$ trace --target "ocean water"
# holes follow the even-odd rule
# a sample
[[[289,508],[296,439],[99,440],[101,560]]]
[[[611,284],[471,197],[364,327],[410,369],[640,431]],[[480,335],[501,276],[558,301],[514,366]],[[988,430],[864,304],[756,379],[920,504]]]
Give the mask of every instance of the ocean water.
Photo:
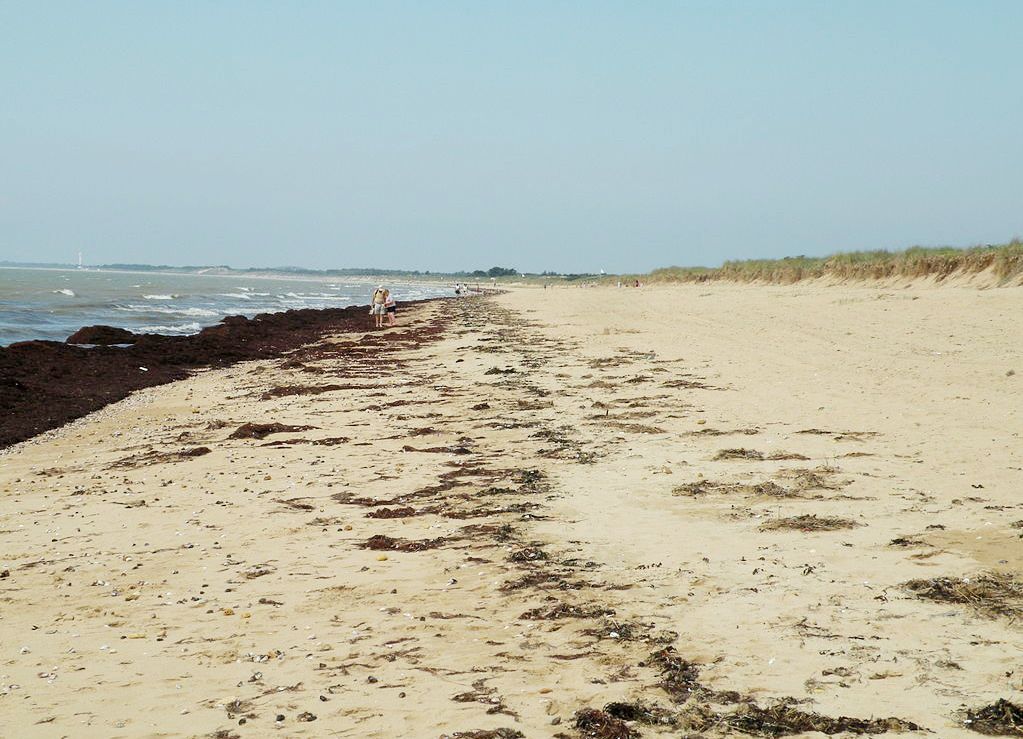
[[[289,277],[255,277],[215,274],[203,275],[143,272],[6,268],[0,267],[0,347],[19,341],[37,339],[62,341],[82,326],[101,324],[124,328],[135,332],[180,335],[195,333],[229,315],[252,315],[296,308],[325,308],[367,304],[380,278],[308,279]],[[452,289],[441,284],[405,281],[383,282],[400,301],[452,295]]]

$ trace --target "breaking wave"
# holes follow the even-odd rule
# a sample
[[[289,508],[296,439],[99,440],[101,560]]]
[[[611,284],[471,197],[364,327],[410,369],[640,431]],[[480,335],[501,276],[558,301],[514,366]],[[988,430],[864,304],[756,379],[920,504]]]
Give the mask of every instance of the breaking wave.
[[[149,333],[168,334],[185,335],[199,332],[202,328],[200,324],[195,322],[185,324],[166,326],[161,325],[143,326],[133,330],[137,333]]]
[[[224,315],[222,311],[194,307],[188,308],[181,308],[141,305],[120,305],[115,308],[120,311],[131,312],[142,312],[152,314],[162,314],[204,318],[213,317],[219,317]]]

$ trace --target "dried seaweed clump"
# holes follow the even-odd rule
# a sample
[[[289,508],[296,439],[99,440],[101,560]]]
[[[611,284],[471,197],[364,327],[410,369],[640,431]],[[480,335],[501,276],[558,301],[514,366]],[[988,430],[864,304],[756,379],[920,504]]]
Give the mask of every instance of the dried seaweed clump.
[[[744,459],[751,460],[764,460],[764,454],[753,449],[741,448],[720,449],[714,457],[714,460]]]
[[[792,478],[797,489],[802,491],[811,490],[836,490],[843,487],[848,483],[829,479],[839,471],[836,467],[821,466],[815,469],[808,469],[802,468],[782,470],[779,474],[785,477]]]
[[[761,708],[753,704],[744,704],[732,712],[719,716],[715,720],[737,731],[756,737],[780,737],[811,732],[818,732],[829,735],[844,733],[857,734],[881,734],[890,732],[920,731],[921,727],[915,723],[892,717],[886,718],[864,719],[845,717],[834,718],[816,713],[799,710],[786,701],[767,708]]]
[[[574,718],[576,727],[584,737],[595,739],[636,739],[640,737],[640,733],[628,726],[626,722],[603,711],[591,708],[585,708],[576,712]]]
[[[544,480],[546,476],[542,471],[535,469],[525,469],[517,473],[514,479],[518,484],[533,484],[538,483]]]
[[[376,509],[367,513],[365,516],[369,518],[382,519],[403,518],[417,516],[417,511],[413,508],[406,506],[404,507],[387,508],[385,507]]]
[[[310,386],[293,385],[291,386],[279,386],[269,389],[260,396],[262,400],[271,400],[275,398],[292,396],[297,395],[316,395],[328,392],[351,389],[360,390],[366,389],[362,386],[349,384],[347,385],[329,384],[330,385]]]
[[[275,422],[266,424],[254,423],[246,423],[242,425],[231,434],[228,438],[235,439],[246,439],[251,438],[258,439],[262,439],[269,435],[279,433],[300,432],[314,429],[317,427],[305,425],[287,425]]]
[[[456,732],[450,735],[442,735],[441,739],[522,739],[526,736],[521,732],[517,730],[508,728],[500,728],[491,730],[479,730],[464,732]]]
[[[656,651],[649,657],[649,662],[660,669],[661,673],[660,687],[672,697],[676,702],[685,702],[694,693],[702,689],[699,679],[700,669],[698,664],[683,659],[671,645]]]
[[[814,531],[827,531],[852,528],[859,526],[860,524],[852,520],[839,517],[819,516],[812,514],[806,514],[798,516],[776,519],[765,523],[760,526],[760,531],[795,530],[807,532]]]
[[[542,471],[535,469],[525,469],[519,471],[513,475],[512,480],[518,487],[518,494],[535,494],[548,493],[549,487],[546,476]]]
[[[790,490],[772,481],[767,481],[751,484],[726,483],[703,480],[693,482],[674,487],[671,492],[675,495],[699,496],[712,493],[752,495],[763,495],[773,497],[799,497],[798,493]]]
[[[486,686],[486,679],[480,679],[472,683],[473,690],[453,695],[451,700],[462,703],[481,703],[489,706],[487,714],[501,713],[514,716],[515,714],[506,707],[501,699],[497,694],[497,689]]]
[[[121,468],[134,468],[153,464],[182,461],[211,453],[210,449],[204,446],[200,446],[173,452],[167,452],[151,451],[144,454],[129,456],[115,462],[110,466]]]
[[[928,544],[919,538],[910,536],[898,537],[889,541],[889,546],[907,547],[928,546]]]
[[[712,691],[699,682],[700,666],[682,658],[673,647],[669,646],[652,653],[648,662],[661,670],[660,686],[683,708],[676,714],[657,708],[640,707],[634,710],[629,703],[619,711],[614,703],[604,707],[604,713],[619,719],[642,721],[649,716],[648,723],[669,723],[687,730],[704,731],[723,727],[756,737],[780,737],[817,731],[830,735],[842,733],[861,734],[880,734],[888,732],[919,731],[921,727],[911,722],[896,718],[863,719],[844,717],[835,718],[800,710],[793,705],[793,699],[787,699],[767,708],[759,708],[750,698],[733,691]],[[709,704],[737,704],[737,708],[724,714],[712,709]]]
[[[745,448],[729,448],[719,450],[713,459],[716,461],[736,459],[745,460],[770,460],[774,461],[791,460],[808,460],[809,458],[802,454],[780,451],[767,456],[756,450]]]
[[[964,722],[966,728],[981,734],[992,736],[1023,736],[1023,708],[1004,699],[1000,699],[994,703],[979,709],[967,710]]]
[[[697,481],[676,486],[672,490],[672,495],[683,496],[700,496],[716,492],[721,488],[722,484],[716,482],[705,480],[697,480]]]
[[[616,420],[612,420],[607,422],[606,426],[630,433],[659,434],[666,433],[663,428],[651,425],[636,423],[630,423]]]
[[[942,577],[930,579],[918,579],[909,581],[903,584],[903,588],[924,600],[965,605],[988,617],[1002,616],[1015,617],[1023,613],[1023,582],[1008,573],[989,572],[967,578]]]
[[[553,588],[564,590],[581,587],[573,584],[556,573],[539,570],[534,570],[518,578],[506,581],[498,588],[503,592],[510,592],[527,588],[540,587],[544,589]]]
[[[613,702],[605,705],[603,711],[608,715],[619,720],[649,725],[674,726],[679,722],[677,716],[673,711],[657,705],[640,702]]]
[[[538,547],[525,547],[512,553],[509,557],[510,561],[523,563],[530,562],[534,562],[548,559],[548,554]]]
[[[662,387],[675,388],[695,389],[718,390],[724,389],[702,383],[704,382],[682,379],[678,379],[676,380],[669,380],[662,383]]]
[[[564,603],[559,603],[549,607],[540,607],[528,610],[518,617],[523,620],[554,620],[566,618],[595,618],[614,614],[614,610],[599,606],[593,606],[589,607]]]
[[[755,495],[762,495],[781,498],[794,497],[799,497],[797,493],[782,486],[772,481],[765,481],[759,483],[743,486],[743,492]]]
[[[640,638],[640,625],[634,622],[620,621],[609,618],[605,618],[600,626],[585,629],[582,633],[588,636],[600,638],[605,638],[620,639],[624,641],[629,641]]]
[[[376,535],[371,537],[361,546],[366,549],[394,551],[415,552],[436,548],[450,540],[444,537],[425,540],[409,540],[397,539],[382,535]]]

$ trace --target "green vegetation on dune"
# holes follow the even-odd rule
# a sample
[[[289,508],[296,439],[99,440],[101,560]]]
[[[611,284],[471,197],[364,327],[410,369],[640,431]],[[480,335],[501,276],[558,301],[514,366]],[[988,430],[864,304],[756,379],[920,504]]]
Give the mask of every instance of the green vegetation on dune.
[[[900,252],[870,251],[841,253],[823,257],[796,256],[777,259],[728,261],[718,268],[694,267],[669,267],[655,270],[648,275],[637,277],[652,282],[700,282],[718,280],[749,282],[791,283],[807,279],[830,278],[842,280],[864,280],[894,278],[933,278],[939,280],[955,275],[966,275],[988,272],[1000,283],[1023,277],[1023,242],[1015,239],[1007,244],[959,249],[942,247],[936,248],[914,247]]]

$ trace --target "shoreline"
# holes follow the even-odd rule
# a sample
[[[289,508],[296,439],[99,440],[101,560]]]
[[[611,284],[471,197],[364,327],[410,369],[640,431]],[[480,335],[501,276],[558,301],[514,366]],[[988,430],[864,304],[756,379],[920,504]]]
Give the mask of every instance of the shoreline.
[[[218,272],[213,269],[199,271],[183,271],[135,270],[95,267],[10,265],[0,264],[0,269],[65,272],[77,273],[81,272],[107,274],[153,275],[176,277],[226,277],[249,278],[261,280],[283,280],[301,282],[332,282],[345,281],[370,283],[384,281],[396,284],[451,282],[445,277],[433,278],[429,275],[396,275],[352,274],[322,275],[299,272],[295,273],[267,271],[250,272],[230,269]]]
[[[834,734],[972,737],[966,721],[1003,701],[1023,704],[1023,685],[1013,677],[1023,594],[1013,583],[1023,569],[1020,420],[1012,362],[1023,329],[1008,320],[1023,303],[1020,291],[699,287],[677,290],[528,290],[414,306],[395,333],[331,334],[290,354],[214,369],[163,385],[5,455],[0,470],[2,564],[0,642],[11,645],[0,667],[0,699],[21,736],[319,735],[471,737],[705,736]],[[983,585],[965,601],[933,589],[942,582]]]
[[[254,317],[230,316],[191,335],[138,334],[102,326],[85,326],[64,342],[37,340],[16,342],[0,349],[0,413],[5,417],[0,433],[0,450],[60,426],[128,396],[133,391],[182,379],[196,371],[240,362],[283,355],[332,332],[351,332],[367,330],[366,306],[351,306],[344,308],[298,309],[258,314]],[[69,339],[83,333],[101,334],[117,331],[133,343],[115,346],[69,344]],[[431,300],[445,300],[437,298],[402,303],[409,307]]]

